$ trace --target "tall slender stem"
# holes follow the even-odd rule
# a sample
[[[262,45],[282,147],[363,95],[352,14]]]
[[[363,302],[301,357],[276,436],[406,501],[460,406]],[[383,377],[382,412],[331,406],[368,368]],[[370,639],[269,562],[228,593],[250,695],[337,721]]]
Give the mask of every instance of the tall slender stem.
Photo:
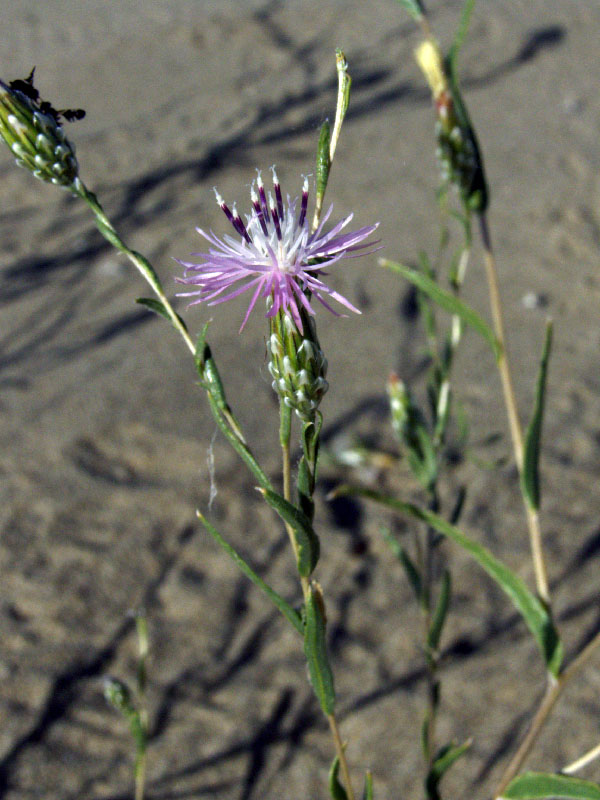
[[[515,392],[507,354],[507,343],[496,267],[486,215],[482,213],[479,217],[481,238],[484,250],[484,258],[490,298],[490,303],[495,333],[501,349],[500,355],[497,362],[502,384],[516,464],[520,474],[523,470],[523,459],[524,449],[522,432],[518,414]],[[541,600],[549,607],[550,599],[547,572],[543,552],[541,532],[538,513],[524,501],[527,519],[537,591]]]
[[[428,771],[433,763],[435,751],[436,718],[438,706],[439,692],[439,683],[437,677],[438,657],[430,646],[429,640],[432,617],[432,598],[435,546],[435,533],[432,528],[427,527],[425,534],[422,574],[423,584],[422,588],[424,649],[426,661],[427,685],[426,736],[426,744],[427,750],[426,757]],[[429,508],[436,514],[439,510],[439,506],[436,489],[432,487]]]
[[[135,800],[144,800],[147,755],[145,750],[138,754],[135,771]]]
[[[494,799],[499,800],[508,785],[518,772],[537,739],[552,709],[568,684],[588,662],[590,658],[600,645],[600,633],[597,633],[593,638],[562,673],[557,680],[548,685],[546,692],[523,741],[502,775],[499,785],[494,794]]]
[[[280,442],[282,453],[282,472],[283,494],[285,500],[292,503],[291,485],[290,446],[291,424],[291,410],[281,398],[280,403]],[[295,559],[298,560],[298,548],[292,527],[287,523],[284,524],[293,550]],[[309,591],[309,582],[306,577],[300,576],[300,581],[304,600],[306,601]]]
[[[280,444],[282,452],[282,470],[283,496],[288,502],[292,502],[291,483],[290,454],[291,422],[291,411],[281,398],[280,403]],[[348,800],[354,800],[354,795],[350,779],[349,769],[335,714],[327,715],[334,743],[335,751],[338,758]],[[304,600],[307,601],[310,591],[309,579],[300,575],[301,584]],[[298,556],[296,542],[292,528],[286,523],[286,528],[296,560]]]

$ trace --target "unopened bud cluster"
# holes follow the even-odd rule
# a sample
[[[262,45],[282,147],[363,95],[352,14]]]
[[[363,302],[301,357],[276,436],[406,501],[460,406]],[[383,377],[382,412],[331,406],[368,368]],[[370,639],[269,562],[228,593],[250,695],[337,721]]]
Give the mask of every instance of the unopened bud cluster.
[[[14,155],[18,165],[31,171],[38,179],[65,187],[72,187],[78,175],[78,166],[74,147],[67,139],[63,129],[53,116],[40,110],[40,104],[17,89],[14,89],[0,81],[0,134]]]
[[[131,715],[135,711],[130,689],[123,681],[112,677],[106,677],[104,681],[104,695],[107,702],[120,712],[127,716]]]
[[[443,181],[455,185],[469,208],[479,212],[484,211],[487,205],[487,191],[481,158],[473,130],[469,122],[466,110],[456,85],[450,82],[438,46],[431,40],[427,40],[415,51],[416,59],[426,78],[432,91],[436,112],[436,126],[435,131],[437,143],[436,153],[440,166]]]
[[[327,361],[320,347],[313,318],[302,310],[301,315],[303,329],[301,333],[291,316],[281,311],[270,319],[270,335],[268,340],[269,362],[268,368],[273,380],[272,387],[287,406],[293,409],[303,421],[312,421],[322,399],[328,388],[328,384],[325,379],[327,371]]]
[[[404,382],[394,374],[390,374],[387,385],[387,390],[390,406],[392,427],[400,442],[403,442],[407,433],[410,428],[410,422],[411,418],[414,414],[412,398]]]

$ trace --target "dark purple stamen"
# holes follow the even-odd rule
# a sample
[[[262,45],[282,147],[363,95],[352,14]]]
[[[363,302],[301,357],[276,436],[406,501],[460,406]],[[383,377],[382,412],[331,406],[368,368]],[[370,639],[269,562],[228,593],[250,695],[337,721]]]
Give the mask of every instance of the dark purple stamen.
[[[275,195],[277,203],[277,209],[280,220],[283,220],[284,215],[284,211],[281,190],[280,185],[278,181],[274,171],[273,175],[274,179],[274,187]]]
[[[308,190],[303,187],[301,203],[301,208],[298,223],[298,227],[302,228],[305,222],[308,203]]]
[[[265,221],[268,225],[269,219],[269,210],[263,184],[259,174],[257,182],[258,190],[262,209],[264,216]]]
[[[252,201],[253,207],[255,211],[258,220],[261,226],[263,234],[268,237],[268,232],[266,224],[264,219],[264,215],[259,202],[258,203],[258,199]]]
[[[282,238],[279,215],[274,203],[273,202],[271,197],[271,214],[275,228],[278,240],[281,241]]]
[[[221,209],[235,229],[238,230],[233,216],[229,208],[225,202],[217,194],[217,201]]]
[[[234,206],[233,219],[233,223],[236,229],[245,240],[250,244],[252,241],[249,235],[243,222]]]

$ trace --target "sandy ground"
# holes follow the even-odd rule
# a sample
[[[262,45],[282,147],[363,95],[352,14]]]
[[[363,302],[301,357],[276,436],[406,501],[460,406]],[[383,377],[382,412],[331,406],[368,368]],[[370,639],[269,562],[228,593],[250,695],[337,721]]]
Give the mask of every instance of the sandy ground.
[[[133,304],[146,291],[134,271],[104,243],[83,206],[18,170],[4,151],[0,158],[0,516],[0,796],[6,800],[104,800],[131,797],[131,747],[124,724],[102,699],[102,676],[134,674],[135,640],[129,611],[145,606],[151,633],[149,700],[152,735],[148,791],[149,798],[324,798],[331,742],[308,685],[297,637],[199,528],[194,511],[209,504],[209,455],[215,462],[213,520],[268,580],[294,602],[299,595],[284,535],[253,490],[254,483],[216,432],[186,350],[166,324]],[[319,123],[334,112],[334,47],[344,47],[355,89],[328,191],[338,216],[354,211],[357,226],[380,220],[386,256],[413,262],[420,247],[434,253],[438,232],[430,102],[412,56],[417,33],[393,0],[289,0],[285,2],[126,2],[1,0],[0,73],[5,80],[26,76],[35,63],[38,87],[59,107],[84,106],[89,115],[68,129],[78,148],[82,174],[128,242],[151,258],[171,293],[177,258],[201,248],[194,226],[227,230],[210,187],[245,208],[255,168],[277,164],[285,192],[298,193],[302,173],[312,172]],[[600,380],[598,324],[600,216],[598,49],[600,5],[572,0],[480,0],[462,59],[463,85],[483,146],[492,191],[491,222],[501,273],[519,400],[524,418],[530,405],[546,314],[557,324],[545,433],[543,520],[555,606],[570,654],[598,630]],[[324,554],[317,573],[329,600],[330,632],[343,730],[355,776],[371,767],[378,798],[421,797],[421,760],[417,735],[424,690],[416,611],[403,576],[378,533],[387,516],[365,507],[330,508],[320,493],[317,509]],[[487,797],[542,691],[543,675],[537,652],[505,599],[461,552],[448,548],[456,590],[447,633],[440,739],[475,738],[470,753],[447,779],[447,797]],[[379,447],[391,446],[384,400],[384,378],[392,368],[420,389],[424,369],[421,327],[405,315],[407,286],[369,259],[353,261],[331,274],[335,288],[360,305],[364,316],[338,320],[321,313],[318,330],[330,361],[330,391],[323,405],[326,443],[365,434]],[[278,469],[276,409],[264,360],[265,321],[257,313],[239,337],[243,302],[216,309],[210,336],[237,414],[261,462],[275,478]],[[531,581],[531,569],[515,474],[509,466],[482,471],[471,458],[450,471],[449,486],[469,482],[464,526]],[[509,452],[498,379],[485,345],[469,333],[457,364],[457,391],[470,418],[472,455],[489,462]],[[557,770],[597,743],[600,691],[599,656],[564,697],[528,763],[537,769]],[[432,25],[447,45],[458,16],[459,2],[431,2]],[[481,253],[474,250],[465,297],[487,315]],[[192,331],[199,330],[209,312],[195,308],[185,314]],[[403,474],[391,485],[405,497],[415,493]],[[340,481],[340,471],[324,466],[324,483]],[[541,299],[533,310],[521,302],[529,292]],[[597,765],[585,774],[600,781]]]

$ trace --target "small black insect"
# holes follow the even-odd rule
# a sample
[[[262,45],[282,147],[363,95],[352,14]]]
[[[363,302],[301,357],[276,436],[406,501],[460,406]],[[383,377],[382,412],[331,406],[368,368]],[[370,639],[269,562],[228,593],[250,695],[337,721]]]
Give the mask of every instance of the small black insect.
[[[65,120],[71,122],[83,119],[85,117],[86,113],[84,109],[79,108],[77,109],[63,109],[58,111],[58,114],[62,116]]]
[[[39,92],[35,87],[33,82],[35,69],[35,65],[31,71],[31,72],[27,78],[14,80],[9,83],[11,89],[19,91],[36,103],[39,98]]]
[[[47,101],[42,101],[39,106],[39,109],[41,113],[51,116],[57,124],[60,124],[61,117],[70,122],[79,120],[85,117],[85,110],[81,109],[61,109],[57,110]]]
[[[34,80],[35,66],[27,78],[14,80],[9,83],[11,89],[19,91],[38,105],[39,111],[52,117],[58,125],[61,121],[61,116],[64,120],[71,122],[83,119],[86,112],[82,109],[55,109],[49,101],[40,100],[39,92],[34,85]]]

